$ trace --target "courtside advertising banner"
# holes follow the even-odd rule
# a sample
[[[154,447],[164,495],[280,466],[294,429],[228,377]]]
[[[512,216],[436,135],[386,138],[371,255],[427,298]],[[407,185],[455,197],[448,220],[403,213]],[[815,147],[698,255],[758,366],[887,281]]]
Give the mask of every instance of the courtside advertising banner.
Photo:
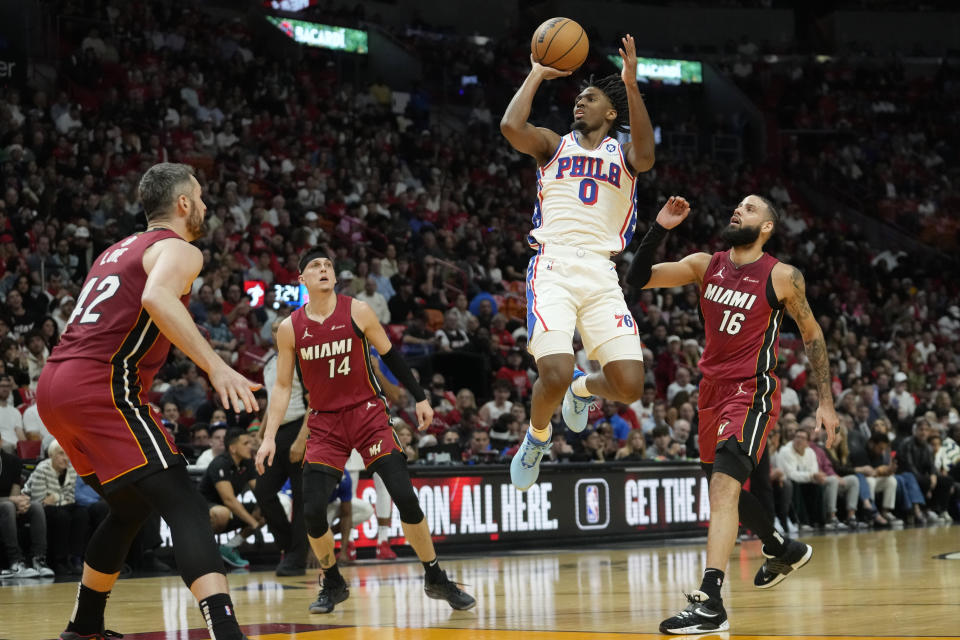
[[[537,541],[542,544],[572,542],[588,535],[594,540],[599,538],[626,539],[648,535],[672,536],[705,534],[709,519],[707,480],[697,464],[662,464],[631,467],[598,465],[577,468],[542,466],[539,482],[523,493],[511,485],[508,467],[451,467],[448,475],[436,470],[412,469],[414,487],[437,544],[450,547],[480,543],[487,545],[517,541]],[[358,532],[355,544],[359,547],[375,545],[378,531],[375,517],[357,526]],[[361,478],[357,492],[358,499],[375,502],[376,493],[372,480]],[[403,534],[395,506],[389,540],[397,545],[403,542]]]

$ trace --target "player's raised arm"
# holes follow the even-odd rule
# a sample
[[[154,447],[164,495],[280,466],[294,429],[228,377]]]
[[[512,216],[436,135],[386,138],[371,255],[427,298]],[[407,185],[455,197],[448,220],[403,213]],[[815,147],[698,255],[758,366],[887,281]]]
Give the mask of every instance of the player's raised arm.
[[[774,268],[771,275],[777,297],[785,306],[798,325],[804,344],[806,354],[812,368],[819,395],[819,404],[817,412],[817,429],[822,425],[827,430],[827,448],[832,445],[839,420],[835,412],[831,384],[829,359],[822,330],[815,318],[806,298],[804,277],[797,268],[780,262]]]
[[[166,239],[156,243],[145,252],[143,260],[144,269],[148,274],[141,298],[141,303],[161,332],[177,347],[206,372],[224,407],[232,406],[236,412],[259,410],[253,391],[260,387],[232,369],[219,357],[200,333],[186,308],[180,301],[180,297],[189,290],[202,267],[203,260],[201,250],[180,239]]]
[[[365,336],[381,355],[381,359],[399,381],[414,398],[416,402],[416,412],[419,424],[418,428],[422,431],[432,423],[434,412],[425,393],[402,356],[394,349],[375,313],[367,303],[353,299],[351,310],[352,317]]]
[[[531,55],[532,70],[510,102],[500,122],[500,128],[502,133],[516,150],[534,157],[538,165],[543,165],[550,159],[560,143],[561,137],[552,130],[532,125],[528,121],[534,96],[542,81],[570,75],[570,71],[561,71],[535,63]]]
[[[287,410],[291,394],[296,355],[292,319],[288,317],[281,322],[277,330],[276,341],[277,354],[276,379],[269,395],[269,401],[262,436],[262,443],[257,453],[255,463],[259,473],[264,474],[264,461],[272,465],[276,447],[275,438],[280,425]]]
[[[710,255],[705,253],[692,254],[677,262],[668,262],[651,265],[657,249],[669,231],[685,220],[690,211],[690,204],[681,196],[671,196],[663,206],[639,245],[626,277],[627,284],[637,289],[681,286],[687,284],[701,281],[710,260]]]
[[[630,166],[638,173],[647,171],[653,167],[655,160],[655,148],[653,127],[637,83],[637,59],[634,38],[628,33],[622,40],[622,46],[619,50],[623,63],[623,67],[621,77],[625,85],[629,110],[629,119],[631,140],[624,145],[627,160]]]

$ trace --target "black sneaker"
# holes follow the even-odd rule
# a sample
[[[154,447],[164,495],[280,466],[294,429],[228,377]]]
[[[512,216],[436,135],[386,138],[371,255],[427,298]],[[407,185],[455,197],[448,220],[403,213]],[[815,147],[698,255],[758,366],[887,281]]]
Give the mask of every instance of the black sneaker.
[[[659,631],[664,634],[687,635],[692,635],[726,631],[730,628],[727,616],[721,600],[711,600],[706,593],[697,590],[690,594],[684,594],[689,603],[687,607],[675,615],[663,621],[659,627]]]
[[[796,540],[791,540],[786,545],[785,551],[779,556],[771,556],[764,551],[764,547],[761,547],[761,553],[767,558],[755,576],[754,584],[756,588],[765,589],[774,587],[793,571],[802,567],[810,560],[813,550],[811,546]]]
[[[79,634],[74,632],[66,631],[62,632],[59,637],[60,640],[108,640],[112,638],[124,638],[123,634],[110,630],[102,630],[104,631],[92,634]]]
[[[325,579],[323,585],[320,589],[317,598],[309,607],[310,613],[321,613],[323,614],[332,612],[336,604],[343,602],[349,597],[349,590],[346,582],[342,580],[337,581]]]
[[[472,608],[476,605],[476,601],[473,597],[461,590],[457,584],[449,580],[445,571],[441,571],[442,579],[432,581],[427,577],[425,577],[424,591],[427,596],[433,599],[446,600],[451,607],[456,610],[467,610]]]
[[[289,555],[285,555],[278,564],[275,570],[275,575],[280,577],[291,576],[302,576],[306,574],[305,565],[305,560],[301,559],[299,561],[295,558]]]

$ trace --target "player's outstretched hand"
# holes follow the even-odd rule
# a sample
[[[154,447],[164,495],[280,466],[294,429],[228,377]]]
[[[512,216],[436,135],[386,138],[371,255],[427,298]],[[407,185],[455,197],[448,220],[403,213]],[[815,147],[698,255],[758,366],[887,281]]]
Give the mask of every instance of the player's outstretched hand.
[[[232,407],[237,414],[242,411],[251,412],[259,411],[259,406],[253,394],[261,385],[251,381],[225,364],[209,373],[210,382],[219,397],[224,408]]]
[[[634,38],[629,34],[622,38],[622,47],[618,49],[623,62],[621,77],[624,83],[630,85],[637,85],[637,67],[638,63]]]
[[[656,222],[666,229],[672,229],[681,223],[688,215],[690,211],[690,205],[682,196],[671,196],[660,210],[656,218]]]
[[[416,403],[415,409],[418,422],[418,430],[423,431],[433,423],[434,411],[429,402],[426,398],[425,400]]]
[[[258,473],[262,475],[265,471],[265,467],[264,463],[266,460],[266,466],[272,466],[276,450],[276,442],[272,439],[265,439],[262,442],[257,452],[255,460],[255,465]]]
[[[545,80],[550,80],[571,75],[572,71],[563,71],[547,66],[542,65],[534,60],[532,53],[529,61],[531,61],[532,69],[531,73],[537,73]]]
[[[815,436],[819,434],[821,428],[825,429],[827,434],[826,447],[828,449],[832,446],[836,436],[836,430],[839,423],[839,419],[834,408],[821,405],[818,407],[816,415],[817,427],[815,431]]]

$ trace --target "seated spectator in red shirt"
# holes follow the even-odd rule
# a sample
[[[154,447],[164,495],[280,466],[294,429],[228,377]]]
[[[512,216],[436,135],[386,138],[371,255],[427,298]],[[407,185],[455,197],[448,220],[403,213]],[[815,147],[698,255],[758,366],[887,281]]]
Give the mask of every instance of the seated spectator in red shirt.
[[[532,384],[526,370],[523,366],[523,355],[518,349],[512,349],[507,356],[506,364],[496,372],[495,378],[499,380],[505,380],[511,383],[517,394],[524,399],[528,397],[532,389]]]

